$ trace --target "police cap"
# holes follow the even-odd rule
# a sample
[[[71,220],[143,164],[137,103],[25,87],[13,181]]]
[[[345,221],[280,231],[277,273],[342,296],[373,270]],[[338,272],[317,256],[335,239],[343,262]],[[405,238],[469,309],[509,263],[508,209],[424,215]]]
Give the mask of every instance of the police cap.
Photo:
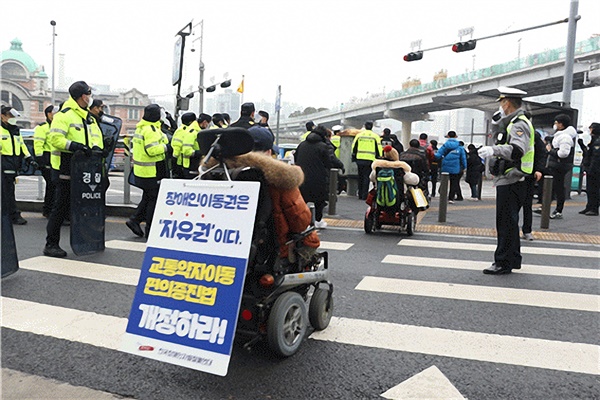
[[[504,87],[500,87],[496,90],[498,90],[500,94],[496,101],[499,101],[505,98],[515,98],[522,99],[528,93],[519,89],[508,87],[506,87],[502,86]]]

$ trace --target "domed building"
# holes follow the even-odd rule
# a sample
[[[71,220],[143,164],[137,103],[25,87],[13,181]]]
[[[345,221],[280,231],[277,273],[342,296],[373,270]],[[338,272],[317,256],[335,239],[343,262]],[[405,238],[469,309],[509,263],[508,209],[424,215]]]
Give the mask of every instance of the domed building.
[[[1,104],[12,106],[20,112],[22,116],[17,119],[17,123],[21,128],[30,129],[45,121],[44,109],[52,103],[52,90],[49,78],[43,66],[37,64],[32,57],[23,50],[23,44],[20,39],[16,38],[11,41],[10,49],[0,52],[0,76]],[[123,125],[121,129],[121,134],[133,134],[136,125],[143,114],[144,107],[151,103],[150,97],[134,88],[120,93],[111,92],[108,85],[96,85],[92,82],[88,82],[94,89],[93,93],[94,97],[100,99],[108,108],[107,112],[122,119]],[[59,105],[69,98],[68,90],[69,82],[63,85],[59,82],[55,89],[55,104]]]
[[[36,124],[32,121],[44,122],[45,118],[43,110],[51,103],[51,94],[48,88],[48,77],[43,66],[38,66],[31,56],[22,50],[22,42],[16,38],[11,41],[11,48],[0,53],[0,69],[1,105],[11,105],[22,114],[17,123],[24,128],[30,128]]]

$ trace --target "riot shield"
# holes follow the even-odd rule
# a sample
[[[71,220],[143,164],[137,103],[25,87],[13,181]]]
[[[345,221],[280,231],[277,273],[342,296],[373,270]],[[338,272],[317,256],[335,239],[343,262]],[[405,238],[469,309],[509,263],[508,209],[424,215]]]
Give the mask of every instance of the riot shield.
[[[75,255],[86,255],[105,250],[105,193],[102,187],[103,162],[101,153],[93,152],[90,157],[81,152],[76,152],[73,156],[71,162],[71,216],[70,243]]]
[[[100,122],[99,126],[103,134],[103,140],[108,138],[112,139],[111,148],[105,148],[104,150],[108,152],[105,161],[106,171],[109,171],[111,165],[114,152],[119,136],[120,131],[122,124],[122,120],[117,117],[104,114]]]
[[[1,277],[3,278],[16,272],[19,268],[15,241],[13,227],[10,217],[6,214],[2,214],[1,219],[1,251],[2,253],[0,257],[1,261]]]

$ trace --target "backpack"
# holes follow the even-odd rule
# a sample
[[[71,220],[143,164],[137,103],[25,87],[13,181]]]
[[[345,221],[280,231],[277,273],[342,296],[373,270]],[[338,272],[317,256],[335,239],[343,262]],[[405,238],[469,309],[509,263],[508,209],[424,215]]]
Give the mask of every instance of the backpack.
[[[377,173],[377,192],[376,201],[379,206],[384,207],[390,207],[395,206],[398,200],[398,186],[395,178],[394,169],[390,168],[382,168]]]

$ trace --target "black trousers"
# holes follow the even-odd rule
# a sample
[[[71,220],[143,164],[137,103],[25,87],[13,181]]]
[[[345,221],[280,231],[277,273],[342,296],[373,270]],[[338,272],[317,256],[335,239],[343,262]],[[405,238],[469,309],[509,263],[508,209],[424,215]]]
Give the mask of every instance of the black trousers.
[[[557,167],[552,169],[553,183],[553,193],[556,199],[556,211],[562,213],[566,197],[565,180],[566,175],[572,167],[572,164],[562,164]]]
[[[461,192],[460,182],[461,174],[449,174],[449,200],[463,200],[462,191]]]
[[[370,182],[369,178],[371,170],[372,161],[366,160],[357,160],[356,162],[358,170],[358,196],[360,200],[366,200],[369,190],[369,186]]]
[[[519,212],[525,201],[527,189],[526,188],[527,183],[523,181],[508,185],[497,186],[496,191],[496,216],[497,246],[494,256],[495,263],[500,267],[509,268],[519,268],[521,265],[522,257],[520,251],[519,220]]]
[[[316,201],[314,202],[315,206],[315,220],[317,221],[321,221],[323,216],[323,212],[325,207],[327,204],[327,202],[325,201]]]
[[[18,217],[20,214],[16,209],[15,186],[16,174],[8,174],[2,173],[1,181],[2,189],[2,214],[10,216],[11,221]]]
[[[46,245],[49,246],[59,245],[60,237],[61,227],[65,219],[70,219],[71,191],[70,180],[56,179],[56,172],[53,173],[55,188],[54,203],[49,218],[46,230],[47,230]]]
[[[526,190],[523,207],[523,220],[522,231],[525,235],[525,233],[531,233],[532,231],[533,209],[532,211],[534,193],[535,189],[535,177],[532,175],[525,178],[525,184]]]
[[[146,221],[146,231],[149,232],[149,228],[152,222],[153,216],[157,202],[159,191],[158,185],[156,188],[147,189],[143,189],[143,192],[141,200],[137,207],[134,215],[130,219],[138,223]]]
[[[45,189],[44,202],[42,210],[45,216],[49,216],[52,210],[54,203],[54,198],[56,191],[56,187],[55,183],[52,178],[52,170],[49,168],[42,168],[41,171],[42,176],[45,182]]]
[[[587,203],[585,209],[593,211],[598,212],[600,204],[600,174],[596,173],[588,173],[586,179],[586,183]]]

